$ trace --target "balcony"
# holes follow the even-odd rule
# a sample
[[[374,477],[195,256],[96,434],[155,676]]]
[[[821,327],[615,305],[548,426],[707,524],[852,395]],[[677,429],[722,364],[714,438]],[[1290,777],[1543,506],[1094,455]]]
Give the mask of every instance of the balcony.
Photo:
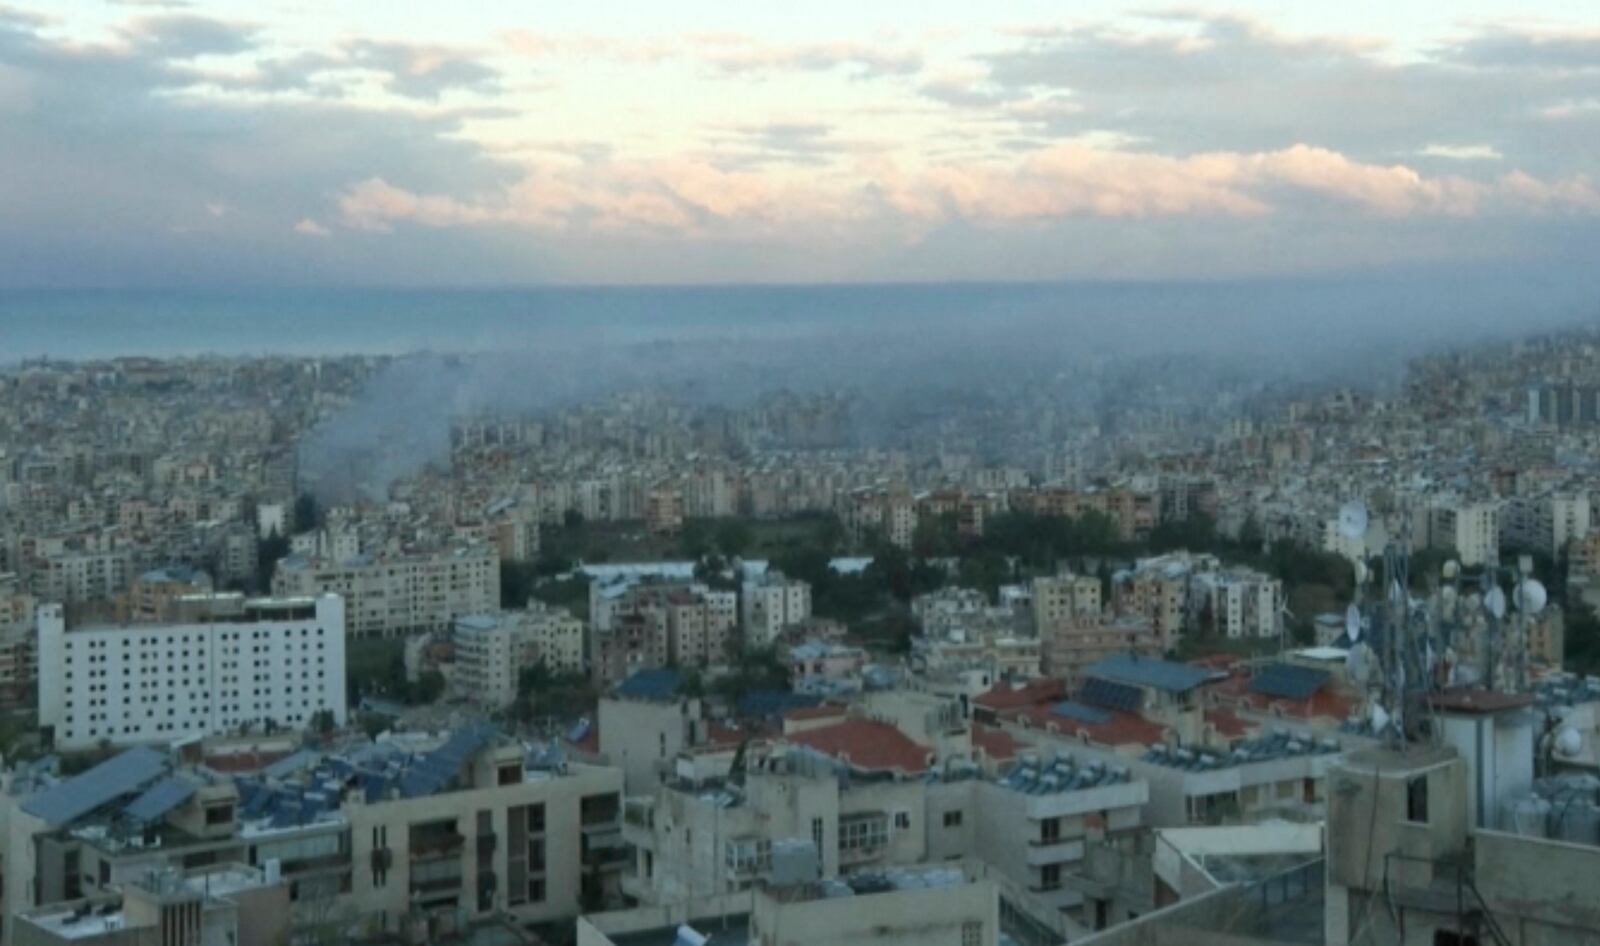
[[[1082,859],[1085,851],[1085,841],[1080,837],[1073,838],[1060,838],[1051,841],[1033,840],[1029,842],[1026,854],[1026,863],[1031,867],[1055,863],[1074,862]]]
[[[412,861],[441,859],[446,858],[459,858],[465,843],[465,838],[458,833],[452,833],[412,837],[409,852]]]

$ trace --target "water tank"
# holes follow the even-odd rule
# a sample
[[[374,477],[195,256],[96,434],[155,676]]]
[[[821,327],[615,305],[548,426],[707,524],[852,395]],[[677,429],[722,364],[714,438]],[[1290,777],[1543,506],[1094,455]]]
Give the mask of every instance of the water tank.
[[[1553,833],[1556,838],[1566,842],[1589,845],[1600,845],[1600,807],[1589,801],[1574,799],[1571,803],[1557,802],[1553,807]]]
[[[1523,836],[1543,838],[1547,836],[1547,828],[1551,807],[1550,802],[1537,796],[1522,796],[1524,797],[1508,799],[1502,810],[1502,830]]]
[[[281,878],[281,861],[275,858],[266,860],[263,866],[265,881],[269,884],[277,883]]]

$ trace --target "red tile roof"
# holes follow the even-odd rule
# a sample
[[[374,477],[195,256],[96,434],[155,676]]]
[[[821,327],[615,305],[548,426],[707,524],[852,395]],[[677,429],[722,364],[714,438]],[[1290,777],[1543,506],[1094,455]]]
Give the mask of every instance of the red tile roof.
[[[1219,735],[1231,739],[1245,736],[1257,726],[1241,718],[1229,709],[1221,708],[1216,708],[1205,711],[1204,717],[1206,722],[1214,726]]]
[[[1013,712],[1014,718],[1026,726],[1071,737],[1086,738],[1089,743],[1110,746],[1140,745],[1148,746],[1162,741],[1166,728],[1135,713],[1105,710],[1110,717],[1105,723],[1091,723],[1055,714],[1049,706],[1035,706]]]
[[[1005,762],[1014,758],[1027,746],[1004,730],[979,723],[973,723],[971,736],[974,746],[979,749],[989,758],[997,762]]]
[[[825,703],[814,706],[791,708],[783,713],[783,719],[798,721],[835,717],[844,717],[847,713],[846,707]]]
[[[1045,677],[1035,679],[1019,687],[1003,683],[976,697],[973,702],[987,709],[999,710],[1057,702],[1065,696],[1064,682],[1055,678]]]
[[[832,725],[790,734],[787,738],[791,742],[804,745],[863,770],[897,770],[909,773],[922,772],[928,768],[932,753],[930,749],[915,742],[893,725],[875,720],[853,719]]]

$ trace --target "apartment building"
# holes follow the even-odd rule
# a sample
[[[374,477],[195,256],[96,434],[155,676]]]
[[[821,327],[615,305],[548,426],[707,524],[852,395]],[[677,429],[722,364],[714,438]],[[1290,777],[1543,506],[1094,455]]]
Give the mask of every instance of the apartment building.
[[[1500,544],[1499,521],[1500,511],[1499,504],[1487,501],[1440,500],[1428,509],[1428,545],[1433,548],[1453,549],[1461,565],[1476,566],[1498,562]]]
[[[590,670],[604,684],[617,683],[639,669],[664,666],[699,667],[724,660],[738,625],[738,594],[716,591],[700,583],[656,582],[633,584],[622,582],[610,586],[593,598],[593,630],[590,643]]]
[[[340,595],[346,601],[347,633],[354,639],[400,637],[423,633],[449,631],[457,618],[494,612],[500,608],[500,574],[498,553],[493,546],[479,545],[444,552],[390,556],[359,556],[339,561],[293,555],[280,561],[272,581],[273,594],[284,596],[310,596],[330,593]]]
[[[201,570],[183,566],[175,566],[143,573],[133,583],[127,595],[126,618],[134,623],[147,623],[172,620],[177,599],[209,595],[214,589],[211,577]]]
[[[645,522],[649,531],[659,535],[674,535],[681,531],[685,514],[684,494],[676,488],[663,485],[650,490],[645,496]]]
[[[1588,494],[1571,494],[1551,493],[1542,496],[1514,497],[1506,501],[1499,515],[1499,542],[1501,547],[1541,552],[1557,559],[1568,551],[1569,545],[1588,535],[1591,528],[1591,503]]]
[[[534,601],[526,611],[503,611],[496,614],[467,616],[456,620],[452,637],[455,653],[453,684],[461,696],[486,707],[503,708],[514,703],[523,670],[542,664],[552,672],[583,673],[585,650],[583,622],[566,610]]]
[[[69,604],[109,599],[128,590],[139,565],[132,551],[68,552],[47,556],[34,576],[35,593],[39,599]]]
[[[740,602],[744,641],[748,646],[761,647],[771,646],[782,634],[786,628],[806,621],[811,615],[811,588],[807,582],[786,577],[781,572],[769,570],[759,575],[747,578],[741,587]]]
[[[500,916],[521,924],[569,924],[582,909],[613,904],[626,853],[621,846],[621,773],[615,769],[569,763],[549,746],[530,752],[482,722],[442,735],[411,735],[329,755],[306,749],[256,774],[225,779],[203,768],[190,769],[153,747],[134,747],[70,779],[29,771],[11,773],[1,797],[7,937],[17,929],[17,916],[105,895],[156,872],[189,864],[244,864],[281,878],[290,892],[285,912],[294,939],[357,928],[433,942]]]
[[[225,732],[267,721],[294,728],[307,726],[318,713],[328,712],[341,725],[346,713],[344,606],[339,596],[327,594],[312,598],[249,598],[234,593],[203,599],[203,617],[191,623],[68,628],[60,604],[42,605],[38,610],[39,725],[53,727],[56,746],[65,749],[161,742]]]

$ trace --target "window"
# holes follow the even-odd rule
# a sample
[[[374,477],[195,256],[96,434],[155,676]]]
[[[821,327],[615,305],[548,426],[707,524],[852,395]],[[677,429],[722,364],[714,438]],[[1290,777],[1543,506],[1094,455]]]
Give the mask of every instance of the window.
[[[1061,885],[1060,870],[1060,864],[1048,864],[1042,866],[1040,870],[1040,891],[1052,891],[1060,889]]]
[[[894,825],[896,830],[909,830],[911,826],[911,820],[910,813],[906,811],[898,811],[894,813]]]
[[[542,903],[545,899],[545,881],[542,879],[531,879],[528,883],[528,902],[537,903]]]
[[[1040,832],[1041,844],[1053,844],[1060,840],[1060,818],[1049,818],[1041,821]]]
[[[963,822],[963,812],[959,810],[948,811],[943,814],[943,824],[945,828],[954,828],[961,827]]]
[[[962,946],[982,946],[983,940],[983,924],[979,922],[964,922],[962,926]]]
[[[1410,779],[1407,785],[1407,821],[1428,824],[1428,788],[1426,775],[1421,775]]]

